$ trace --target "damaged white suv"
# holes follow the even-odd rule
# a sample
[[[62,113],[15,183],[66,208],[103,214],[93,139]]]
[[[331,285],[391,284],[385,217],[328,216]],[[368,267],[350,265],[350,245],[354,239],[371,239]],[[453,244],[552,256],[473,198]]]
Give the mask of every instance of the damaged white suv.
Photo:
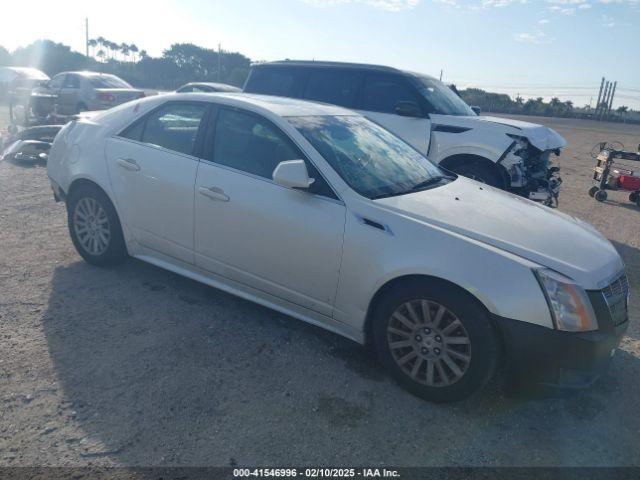
[[[399,136],[435,163],[451,171],[547,204],[557,202],[561,181],[558,174],[559,168],[550,166],[551,153],[558,155],[567,142],[558,134],[545,126],[496,117],[480,116],[449,88],[439,81],[429,76],[382,66],[330,62],[284,61],[254,65],[244,88],[245,92],[300,98],[334,104],[355,110]]]

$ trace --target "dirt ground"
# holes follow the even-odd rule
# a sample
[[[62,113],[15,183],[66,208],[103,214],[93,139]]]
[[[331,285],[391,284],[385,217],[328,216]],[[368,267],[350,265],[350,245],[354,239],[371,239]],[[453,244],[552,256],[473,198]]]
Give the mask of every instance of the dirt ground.
[[[612,192],[608,201],[600,205],[586,195],[593,159],[588,155],[593,145],[600,140],[618,140],[632,148],[640,142],[640,127],[562,119],[525,118],[557,129],[569,142],[560,160],[565,181],[559,209],[591,222],[612,241],[627,263],[632,287],[631,328],[607,375],[591,388],[569,398],[506,397],[498,382],[471,400],[453,405],[435,405],[419,400],[396,386],[379,368],[370,352],[340,337],[133,259],[116,268],[100,269],[84,263],[74,250],[67,231],[64,206],[54,203],[44,167],[0,162],[0,466],[46,465],[262,465],[473,466],[640,465],[640,332],[639,328],[640,242],[640,209],[630,204],[624,193]],[[571,242],[572,238],[555,238],[559,242]]]

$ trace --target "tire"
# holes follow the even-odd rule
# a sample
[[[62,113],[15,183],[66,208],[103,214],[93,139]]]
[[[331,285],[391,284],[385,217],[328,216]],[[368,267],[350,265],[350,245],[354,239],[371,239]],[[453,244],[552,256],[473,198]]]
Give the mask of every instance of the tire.
[[[74,246],[83,259],[91,264],[99,266],[113,265],[121,262],[127,257],[127,253],[121,226],[115,208],[105,193],[97,187],[93,187],[89,185],[82,185],[73,191],[67,203],[67,211],[69,231]]]
[[[425,281],[400,284],[393,288],[377,303],[372,318],[373,339],[376,351],[381,361],[400,385],[415,395],[431,402],[453,402],[465,399],[483,387],[494,374],[499,356],[499,342],[487,312],[468,294],[440,281]],[[425,322],[425,304],[431,322]],[[412,315],[408,305],[414,310]],[[456,317],[459,323],[455,324]]]
[[[475,180],[493,187],[503,189],[505,188],[504,181],[497,172],[485,166],[474,163],[469,163],[460,165],[453,169],[454,172],[465,177]]]
[[[604,190],[598,190],[600,191],[596,192],[594,197],[597,201],[602,202],[606,201],[608,196],[607,192]]]
[[[635,191],[629,194],[629,201],[633,203],[636,203],[640,197],[640,191]]]
[[[599,191],[599,187],[595,186],[592,186],[588,191],[588,193],[590,197],[594,198],[595,194]]]

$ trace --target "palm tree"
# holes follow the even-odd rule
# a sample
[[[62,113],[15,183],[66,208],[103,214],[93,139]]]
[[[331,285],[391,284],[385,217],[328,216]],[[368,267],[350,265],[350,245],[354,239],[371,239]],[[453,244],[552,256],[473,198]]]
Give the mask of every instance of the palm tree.
[[[98,44],[97,40],[95,39],[90,39],[88,42],[88,46],[89,46],[91,50],[91,54],[92,58],[94,56],[95,48]]]
[[[147,51],[143,49],[143,50],[140,51],[140,56],[139,54],[140,59],[144,59],[144,58],[148,57],[148,55]]]
[[[102,63],[104,60],[105,55],[105,51],[102,49],[101,49],[97,52],[97,56]]]
[[[625,106],[619,106],[616,110],[616,111],[623,119],[623,123],[626,123],[627,116],[628,110],[629,112],[629,107]]]
[[[130,54],[130,50],[129,45],[125,43],[121,43],[119,46],[119,50],[122,52],[124,59],[124,61],[127,61]]]
[[[129,49],[133,55],[134,61],[137,61],[137,54],[139,51],[139,50],[137,46],[138,45],[133,44],[129,45]]]

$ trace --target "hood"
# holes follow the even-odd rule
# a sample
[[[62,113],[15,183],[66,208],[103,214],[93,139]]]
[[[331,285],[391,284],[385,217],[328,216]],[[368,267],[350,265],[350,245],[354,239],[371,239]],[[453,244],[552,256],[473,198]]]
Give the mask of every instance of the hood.
[[[483,128],[500,129],[506,133],[526,137],[533,146],[541,151],[554,150],[566,146],[566,141],[554,130],[542,125],[507,118],[487,116],[482,115],[478,116],[468,116],[460,117],[437,115],[431,115],[432,120],[436,123],[441,123],[447,125],[453,124],[471,128]]]
[[[436,226],[498,248],[559,272],[571,278],[585,289],[592,290],[601,289],[624,268],[622,261],[612,244],[588,223],[517,196],[487,186],[465,178],[461,177],[447,185],[411,194],[375,200],[377,204],[399,212],[415,220]]]

